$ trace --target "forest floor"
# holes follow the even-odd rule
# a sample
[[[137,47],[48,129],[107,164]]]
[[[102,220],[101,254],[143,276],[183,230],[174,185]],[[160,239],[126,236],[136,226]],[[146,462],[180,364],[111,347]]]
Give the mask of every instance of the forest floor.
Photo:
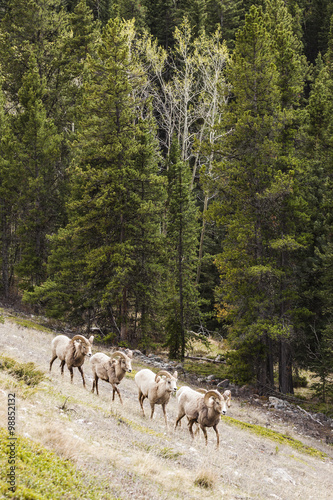
[[[24,363],[33,362],[46,376],[35,388],[19,383],[5,371],[0,370],[0,426],[7,427],[7,393],[16,392],[16,433],[40,444],[70,462],[88,478],[107,485],[105,496],[101,493],[99,498],[140,499],[226,499],[333,500],[333,447],[329,444],[333,429],[304,415],[304,419],[292,418],[280,410],[269,409],[258,400],[233,398],[227,419],[223,417],[219,425],[220,447],[217,451],[214,430],[208,429],[208,444],[206,448],[202,434],[192,442],[185,421],[180,429],[173,428],[177,413],[177,401],[173,396],[167,408],[169,427],[166,431],[161,406],[156,406],[154,420],[141,416],[134,379],[135,372],[145,366],[133,359],[134,371],[126,376],[119,386],[123,400],[122,406],[118,398],[111,405],[110,386],[104,382],[99,383],[100,396],[91,393],[92,373],[88,360],[84,365],[87,387],[85,391],[78,371],[74,369],[74,383],[70,384],[69,370],[61,377],[57,361],[49,374],[50,344],[55,333],[19,325],[16,320],[5,314],[5,323],[0,325],[0,354]],[[92,352],[108,350],[95,345]],[[146,415],[149,415],[148,402],[145,401]],[[91,498],[80,494],[80,499]],[[185,380],[179,380],[179,385],[185,384]]]

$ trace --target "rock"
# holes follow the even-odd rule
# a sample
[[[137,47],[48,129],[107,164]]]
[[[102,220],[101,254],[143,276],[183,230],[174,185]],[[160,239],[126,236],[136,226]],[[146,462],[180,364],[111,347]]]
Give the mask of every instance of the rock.
[[[270,396],[269,399],[269,407],[271,408],[280,409],[284,409],[284,410],[293,408],[292,407],[292,405],[286,401],[282,400],[272,396]]]
[[[283,481],[293,483],[291,484],[296,485],[296,483],[294,479],[290,475],[287,471],[281,468],[277,468],[272,470],[272,475],[277,478],[283,480]]]
[[[134,350],[132,351],[133,355],[134,356],[143,356],[142,352],[139,350]]]

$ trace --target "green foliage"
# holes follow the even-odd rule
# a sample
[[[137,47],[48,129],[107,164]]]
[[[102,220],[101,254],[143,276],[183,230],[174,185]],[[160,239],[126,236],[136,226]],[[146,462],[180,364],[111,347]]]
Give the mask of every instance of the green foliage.
[[[57,500],[74,500],[79,497],[94,500],[102,498],[109,500],[114,498],[110,491],[110,487],[106,482],[90,478],[87,474],[83,475],[69,462],[60,458],[53,453],[28,439],[18,436],[15,442],[16,450],[16,488],[15,493],[9,491],[9,486],[6,475],[8,471],[8,456],[6,448],[8,435],[4,428],[0,428],[0,491],[2,499],[13,498],[21,500],[46,500],[50,498]]]
[[[26,182],[20,196],[19,207],[21,215],[17,228],[17,233],[20,238],[20,261],[16,267],[16,271],[22,278],[21,287],[28,288],[40,284],[45,277],[44,266],[47,258],[46,241],[46,234],[57,226],[60,185],[58,179],[59,174],[58,167],[61,157],[60,145],[61,137],[57,132],[53,120],[47,118],[47,112],[43,104],[43,98],[45,94],[45,81],[39,77],[36,57],[32,55],[28,62],[28,68],[22,79],[22,85],[18,94],[19,101],[22,111],[16,118],[14,122],[14,128],[17,139],[17,150],[16,163],[20,172],[25,171]]]
[[[241,350],[239,357],[243,367],[241,380],[252,379],[254,374],[262,387],[273,383],[273,358],[280,351],[281,376],[280,389],[292,393],[291,378],[285,379],[286,370],[284,353],[290,351],[291,334],[297,300],[292,291],[295,287],[296,277],[294,264],[304,247],[305,237],[298,229],[294,221],[304,219],[295,171],[298,167],[291,141],[295,136],[292,108],[298,101],[295,95],[301,91],[304,74],[301,70],[301,63],[293,46],[298,47],[290,26],[291,20],[282,3],[272,2],[267,5],[267,14],[260,8],[252,7],[246,17],[243,29],[238,31],[229,70],[229,78],[234,96],[225,121],[231,132],[221,143],[224,160],[216,165],[215,172],[219,178],[220,198],[210,210],[211,218],[223,226],[226,230],[221,252],[216,258],[221,283],[217,290],[218,316],[227,323],[236,348]],[[291,60],[288,69],[280,51],[282,40],[289,44]]]
[[[208,362],[200,362],[200,363],[186,359],[184,362],[184,369],[190,373],[196,374],[197,376],[206,377],[212,374],[217,378],[223,379],[228,378],[229,373],[228,368],[225,364],[219,364]]]
[[[278,433],[278,432],[256,425],[243,422],[228,416],[224,416],[223,418],[226,422],[241,428],[244,429],[249,430],[260,436],[267,437],[272,440],[284,445],[288,445],[292,447],[298,451],[309,455],[323,459],[327,458],[327,454],[312,447],[305,445],[301,442],[287,435]]]
[[[179,160],[180,153],[174,141],[169,160],[167,173],[168,185],[168,197],[167,202],[168,208],[166,225],[167,243],[167,250],[166,254],[167,264],[166,289],[165,293],[167,317],[166,322],[166,344],[169,348],[170,358],[184,358],[187,338],[186,330],[199,318],[198,299],[198,291],[193,277],[196,266],[196,251],[198,235],[197,212],[190,188],[190,172],[186,163]]]
[[[74,158],[69,173],[72,189],[68,207],[68,225],[52,237],[52,252],[49,262],[49,279],[28,298],[34,300],[43,300],[49,311],[59,315],[66,314],[77,321],[82,321],[83,314],[92,321],[96,320],[106,335],[110,330],[116,333],[119,340],[127,340],[131,330],[138,327],[139,316],[144,329],[151,329],[147,317],[157,296],[159,266],[158,262],[161,240],[159,224],[164,196],[164,182],[158,175],[157,146],[152,134],[154,127],[148,103],[140,99],[139,94],[144,81],[139,68],[130,58],[127,35],[118,20],[111,20],[104,29],[101,41],[96,50],[96,58],[89,57],[87,64],[87,79],[84,85],[84,100],[81,105],[77,136],[74,145]],[[143,117],[137,116],[139,107]]]
[[[18,362],[11,358],[0,354],[0,369],[7,371],[10,374],[18,380],[23,382],[27,385],[33,387],[37,385],[45,378],[45,373],[35,368],[35,364],[31,362],[27,363],[22,363]]]

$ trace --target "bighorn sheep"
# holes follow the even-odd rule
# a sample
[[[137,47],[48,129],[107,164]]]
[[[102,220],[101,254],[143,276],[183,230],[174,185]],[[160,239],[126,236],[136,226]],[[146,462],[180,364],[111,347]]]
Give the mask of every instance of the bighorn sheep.
[[[178,403],[178,414],[175,425],[175,429],[182,418],[186,415],[188,419],[188,427],[192,438],[194,437],[192,428],[194,423],[198,423],[204,434],[206,446],[207,444],[207,427],[213,427],[217,438],[217,449],[219,446],[219,434],[217,428],[221,414],[225,414],[227,409],[227,403],[230,407],[231,391],[226,391],[227,394],[221,394],[215,390],[209,390],[203,393],[198,392],[188,387],[183,387],[177,395]]]
[[[91,349],[94,338],[94,335],[87,339],[81,335],[76,335],[71,339],[64,335],[59,335],[52,340],[52,357],[50,363],[50,372],[54,361],[58,357],[60,360],[61,374],[63,375],[65,362],[71,375],[71,384],[73,381],[73,368],[77,367],[81,375],[84,389],[85,387],[85,380],[82,366],[86,356],[90,357],[92,353]]]
[[[148,369],[141,369],[135,376],[135,382],[138,388],[139,394],[138,398],[143,415],[144,415],[143,402],[145,398],[148,398],[151,408],[151,418],[153,418],[155,404],[161,404],[165,420],[166,427],[168,427],[167,417],[165,408],[169,401],[171,394],[176,392],[177,388],[177,380],[178,374],[176,370],[172,375],[166,371],[160,371],[156,374]]]
[[[120,351],[113,352],[110,357],[103,353],[97,353],[93,355],[90,361],[94,377],[92,392],[93,394],[95,387],[97,395],[99,395],[98,388],[98,382],[99,378],[110,383],[113,389],[112,401],[114,401],[116,392],[118,394],[121,404],[123,404],[121,396],[117,386],[124,377],[126,372],[131,372],[132,370],[131,361],[133,352],[128,350],[127,354]],[[119,359],[114,359],[115,357],[119,357]]]

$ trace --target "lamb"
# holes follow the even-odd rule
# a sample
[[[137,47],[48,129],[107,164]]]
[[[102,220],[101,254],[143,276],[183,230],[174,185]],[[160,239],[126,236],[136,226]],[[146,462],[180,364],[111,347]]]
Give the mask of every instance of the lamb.
[[[98,388],[98,382],[99,378],[110,383],[113,389],[112,401],[114,401],[116,392],[118,394],[121,404],[123,404],[121,396],[117,386],[125,376],[126,372],[131,372],[132,370],[131,362],[132,356],[132,351],[128,350],[126,354],[120,351],[113,352],[110,357],[103,353],[97,353],[93,355],[90,361],[94,377],[92,392],[93,394],[95,387],[97,395],[99,395]],[[120,359],[113,359],[118,356]]]
[[[81,375],[84,389],[85,387],[85,380],[82,368],[86,356],[90,357],[92,353],[92,347],[94,336],[87,339],[81,335],[76,335],[71,339],[64,335],[58,335],[53,339],[51,344],[52,348],[52,357],[50,363],[50,373],[52,368],[53,363],[57,357],[60,359],[61,374],[63,375],[65,362],[71,375],[71,383],[73,383],[73,368],[77,367]]]
[[[151,408],[151,420],[153,417],[155,404],[161,404],[164,416],[166,427],[168,426],[166,411],[166,406],[170,399],[171,394],[176,392],[177,388],[177,380],[178,374],[176,370],[172,375],[168,372],[163,370],[158,372],[157,374],[148,369],[141,369],[135,376],[135,382],[138,388],[139,394],[138,398],[143,415],[144,415],[143,402],[145,398],[148,398]]]
[[[194,438],[193,431],[193,427],[194,423],[198,423],[204,434],[205,438],[205,443],[207,446],[207,427],[213,427],[217,438],[217,449],[219,446],[219,434],[217,428],[221,415],[226,413],[227,405],[230,401],[231,397],[230,391],[225,395],[220,394],[217,390],[209,390],[203,394],[196,391],[188,387],[184,387],[179,393],[178,398],[178,414],[175,425],[175,429],[182,418],[186,415],[188,419],[188,427],[192,438]]]

